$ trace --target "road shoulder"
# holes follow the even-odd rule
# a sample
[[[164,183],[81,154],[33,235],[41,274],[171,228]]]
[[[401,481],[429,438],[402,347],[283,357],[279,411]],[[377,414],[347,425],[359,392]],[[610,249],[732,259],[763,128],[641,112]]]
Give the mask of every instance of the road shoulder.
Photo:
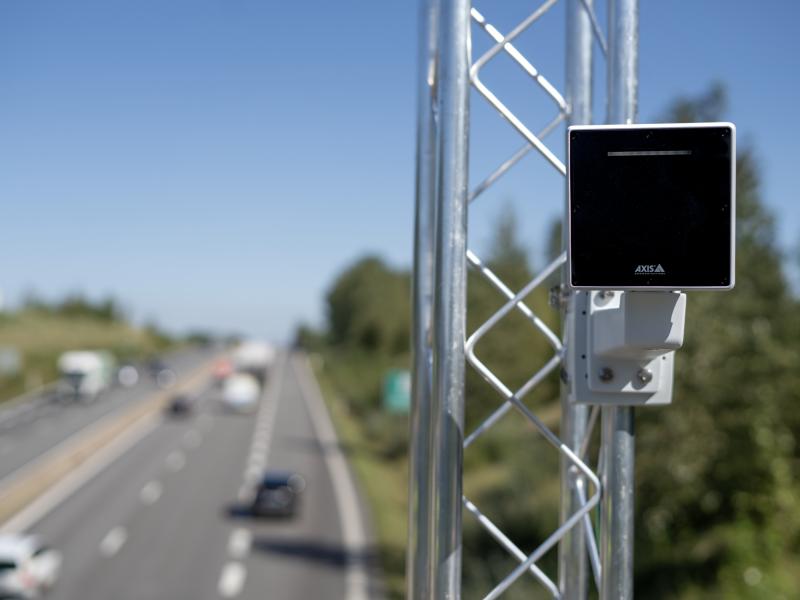
[[[334,426],[335,420],[320,388],[315,372],[307,355],[299,353],[293,356],[292,365],[303,390],[313,427],[322,447],[327,450],[324,455],[329,473],[333,482],[338,510],[340,516],[344,543],[352,558],[348,566],[347,581],[347,600],[380,599],[384,597],[383,581],[375,552],[376,545],[369,506],[360,490],[357,478],[337,434],[338,428]]]

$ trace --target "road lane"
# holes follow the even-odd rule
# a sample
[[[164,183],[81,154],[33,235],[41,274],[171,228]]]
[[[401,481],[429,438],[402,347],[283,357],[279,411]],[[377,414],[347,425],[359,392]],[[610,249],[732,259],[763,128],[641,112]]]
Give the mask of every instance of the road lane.
[[[143,376],[138,384],[131,388],[118,387],[110,390],[93,402],[78,402],[60,403],[47,391],[43,392],[44,396],[34,396],[22,404],[12,407],[10,417],[0,412],[0,482],[41,455],[89,425],[110,414],[128,407],[151,396],[158,390],[151,378]],[[168,364],[179,377],[188,373],[213,357],[214,351],[208,349],[193,348],[173,353],[167,357]]]
[[[271,598],[286,600],[310,598],[346,598],[345,582],[348,558],[342,539],[343,535],[330,474],[324,460],[325,451],[316,436],[309,416],[308,407],[295,371],[287,360],[269,459],[269,468],[298,472],[306,479],[306,485],[299,514],[294,520],[264,520],[242,519],[242,524],[252,532],[252,548],[250,558],[244,563],[247,568],[248,578],[241,597],[246,600],[263,598],[263,590],[272,590]]]
[[[347,598],[347,576],[353,561],[363,559],[345,545],[336,495],[324,454],[332,450],[323,446],[316,437],[303,387],[287,356],[282,354],[268,381],[258,413],[249,416],[222,411],[213,390],[203,395],[196,415],[186,420],[164,420],[134,447],[33,527],[64,554],[63,574],[49,598],[53,600],[195,600],[229,598],[286,600],[314,598]],[[246,472],[258,454],[269,468],[295,470],[308,481],[299,515],[293,520],[252,519],[239,495],[247,497]]]

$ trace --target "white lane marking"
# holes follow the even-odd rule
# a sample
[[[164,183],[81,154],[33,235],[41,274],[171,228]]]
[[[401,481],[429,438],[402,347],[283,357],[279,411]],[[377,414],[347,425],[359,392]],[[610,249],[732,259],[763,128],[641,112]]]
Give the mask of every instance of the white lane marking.
[[[176,472],[180,471],[186,464],[186,460],[185,456],[182,452],[178,451],[173,451],[167,456],[166,463],[167,466],[171,471]]]
[[[218,584],[218,592],[224,598],[231,598],[237,596],[243,588],[246,576],[246,569],[241,563],[235,562],[228,562],[222,570]]]
[[[263,469],[265,465],[265,461],[264,457],[263,452],[254,452],[248,457],[246,469],[244,470],[253,470],[251,469],[259,470]]]
[[[26,474],[55,457],[61,456],[66,448],[72,447],[85,437],[92,435],[95,431],[103,431],[111,423],[116,422],[122,413],[117,408],[122,402],[121,397],[115,395],[109,402],[114,409],[101,415],[82,427],[71,435],[35,458],[4,477],[0,482],[0,489],[6,489],[13,481],[23,478]],[[66,426],[67,423],[81,423],[84,418],[84,410],[88,409],[88,405],[82,405],[75,411],[69,411],[59,416],[62,425]],[[147,394],[140,399],[145,404],[157,390],[146,390]],[[51,384],[42,388],[38,392],[53,386]],[[199,371],[194,373],[195,378]]]
[[[255,473],[251,471],[244,474],[244,479],[245,485],[253,487],[261,478],[261,473]]]
[[[330,450],[322,454],[330,475],[342,530],[344,547],[350,557],[357,557],[348,562],[347,568],[345,597],[351,600],[366,600],[368,596],[368,578],[364,562],[358,559],[365,551],[367,547],[366,533],[359,509],[360,504],[354,482],[345,458],[339,446],[337,436],[307,357],[302,362],[299,358],[292,361],[292,366],[305,399],[313,430],[320,444]]]
[[[156,502],[161,496],[163,492],[163,487],[161,483],[155,480],[147,482],[140,492],[140,499],[145,505],[150,505]]]
[[[68,437],[62,440],[44,452],[7,475],[0,482],[0,489],[6,489],[13,481],[23,478],[26,474],[49,461],[54,457],[61,456],[65,450],[75,445],[79,440],[107,427],[109,423],[116,421],[119,417],[120,413],[114,410],[99,417],[85,425]],[[80,411],[70,412],[60,415],[62,425],[77,423],[84,419],[83,406]]]
[[[153,415],[142,419],[124,432],[51,487],[0,527],[0,533],[22,532],[27,530],[55,508],[61,505],[70,496],[158,427],[161,421]]]
[[[237,499],[241,504],[247,501],[252,497],[252,493],[248,484],[243,484],[239,489],[237,495]]]
[[[257,481],[260,477],[263,471],[263,466],[256,464],[249,464],[246,469],[244,473],[244,479],[249,482],[253,482]]]
[[[121,548],[127,539],[127,533],[124,527],[118,526],[108,532],[101,542],[100,545],[100,551],[104,556],[109,557],[114,556]]]
[[[249,454],[243,476],[246,486],[252,486],[259,480],[268,463],[269,454],[271,443],[272,431],[275,425],[277,409],[280,401],[285,370],[286,356],[282,354],[280,364],[271,380],[268,388],[262,397],[257,417],[257,425],[254,431]]]
[[[231,532],[228,545],[228,551],[231,557],[235,559],[244,559],[248,554],[250,550],[252,541],[252,534],[249,530],[242,528],[238,528]]]
[[[183,437],[183,441],[186,446],[190,448],[196,448],[201,444],[202,440],[202,435],[196,430],[193,429],[186,432]]]

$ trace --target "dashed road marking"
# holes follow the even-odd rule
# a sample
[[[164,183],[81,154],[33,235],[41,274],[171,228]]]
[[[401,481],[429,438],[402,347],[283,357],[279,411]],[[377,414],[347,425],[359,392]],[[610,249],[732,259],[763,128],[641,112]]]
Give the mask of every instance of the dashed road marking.
[[[98,451],[7,521],[0,526],[0,533],[6,533],[26,530],[55,508],[62,505],[64,501],[84,485],[157,428],[159,422],[151,416],[143,419],[129,428],[108,445]],[[58,449],[62,445],[58,445],[53,448]]]
[[[127,540],[127,533],[124,527],[118,526],[108,532],[101,542],[100,545],[100,551],[104,556],[109,557],[116,555]]]
[[[258,469],[262,469],[265,464],[265,460],[263,452],[251,452],[247,460],[246,466],[246,470],[254,467]]]
[[[174,451],[167,456],[166,463],[167,467],[172,471],[176,472],[181,470],[185,466],[186,462],[185,456],[182,452],[178,451]]]
[[[235,562],[229,562],[224,567],[221,573],[218,584],[218,593],[224,598],[232,598],[238,595],[243,588],[246,577],[246,569],[241,563]]]
[[[243,503],[250,499],[252,494],[250,486],[247,484],[243,484],[240,488],[237,494],[237,500],[241,503]]]
[[[235,559],[244,559],[250,551],[252,540],[252,534],[249,530],[242,528],[237,528],[231,532],[228,545],[228,551],[231,557]]]
[[[149,505],[155,503],[161,496],[163,492],[163,487],[160,482],[153,480],[143,486],[140,492],[140,499],[144,504]]]
[[[268,464],[268,460],[272,431],[275,425],[277,409],[281,395],[281,391],[285,370],[282,366],[278,368],[268,390],[261,399],[261,404],[258,412],[256,426],[254,431],[249,454],[243,475],[245,483],[244,489],[255,484],[261,477],[265,468]],[[284,356],[281,360],[282,365],[288,360]],[[248,493],[240,491],[239,498]]]
[[[249,482],[253,482],[259,479],[263,471],[263,467],[258,464],[249,464],[245,471],[244,476],[245,480]]]
[[[252,471],[246,471],[244,475],[244,481],[246,485],[250,486],[254,486],[258,482],[261,477],[261,473]]]

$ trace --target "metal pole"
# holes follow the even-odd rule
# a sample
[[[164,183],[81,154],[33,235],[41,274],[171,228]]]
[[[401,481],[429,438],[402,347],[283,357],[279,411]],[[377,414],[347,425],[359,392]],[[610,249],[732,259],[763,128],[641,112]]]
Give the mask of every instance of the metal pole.
[[[566,100],[569,107],[569,124],[591,124],[592,80],[592,57],[593,35],[590,17],[581,0],[567,0],[566,90]],[[581,524],[569,530],[559,545],[559,588],[563,598],[579,600],[587,598],[587,558],[585,533]],[[566,378],[562,378],[561,391],[561,440],[572,450],[579,454],[587,428],[589,407],[575,404],[570,397],[569,379],[576,371],[576,348],[567,347],[563,365]],[[564,522],[584,504],[577,484],[582,477],[572,463],[562,454],[561,461],[561,492],[560,523]],[[564,298],[562,302],[562,339],[568,340],[570,331],[575,322],[573,298]],[[567,290],[567,274],[566,267],[562,270],[562,290]],[[562,249],[566,248],[566,235],[562,234]],[[592,6],[593,0],[586,0],[588,6]]]
[[[633,598],[634,486],[634,450],[635,446],[634,411],[632,407],[603,407],[601,411],[601,447],[603,466],[601,481],[603,493],[601,501],[601,541],[602,584],[600,596],[601,600],[628,600]]]
[[[432,401],[434,414],[433,435],[434,440],[432,506],[433,548],[431,564],[432,598],[458,600],[461,594],[462,488],[467,264],[466,258],[468,179],[469,71],[470,0],[441,0],[439,18],[439,44],[437,50],[438,80],[437,185],[435,239]]]
[[[609,0],[608,65],[608,123],[632,123],[636,120],[638,108],[638,0]]]
[[[601,413],[601,450],[603,463],[601,513],[601,547],[602,577],[601,600],[628,600],[633,598],[634,490],[635,444],[634,411],[633,407],[603,407]],[[638,0],[609,0],[608,103],[608,123],[632,123],[636,121],[638,81]]]
[[[410,422],[409,507],[408,543],[406,565],[406,594],[408,600],[426,600],[431,597],[432,589],[428,568],[432,543],[431,514],[431,489],[433,480],[431,424],[433,420],[431,398],[433,283],[436,176],[436,127],[434,115],[438,1],[434,0],[420,0],[420,36],[418,86],[418,112],[414,257],[412,289],[412,406]]]

